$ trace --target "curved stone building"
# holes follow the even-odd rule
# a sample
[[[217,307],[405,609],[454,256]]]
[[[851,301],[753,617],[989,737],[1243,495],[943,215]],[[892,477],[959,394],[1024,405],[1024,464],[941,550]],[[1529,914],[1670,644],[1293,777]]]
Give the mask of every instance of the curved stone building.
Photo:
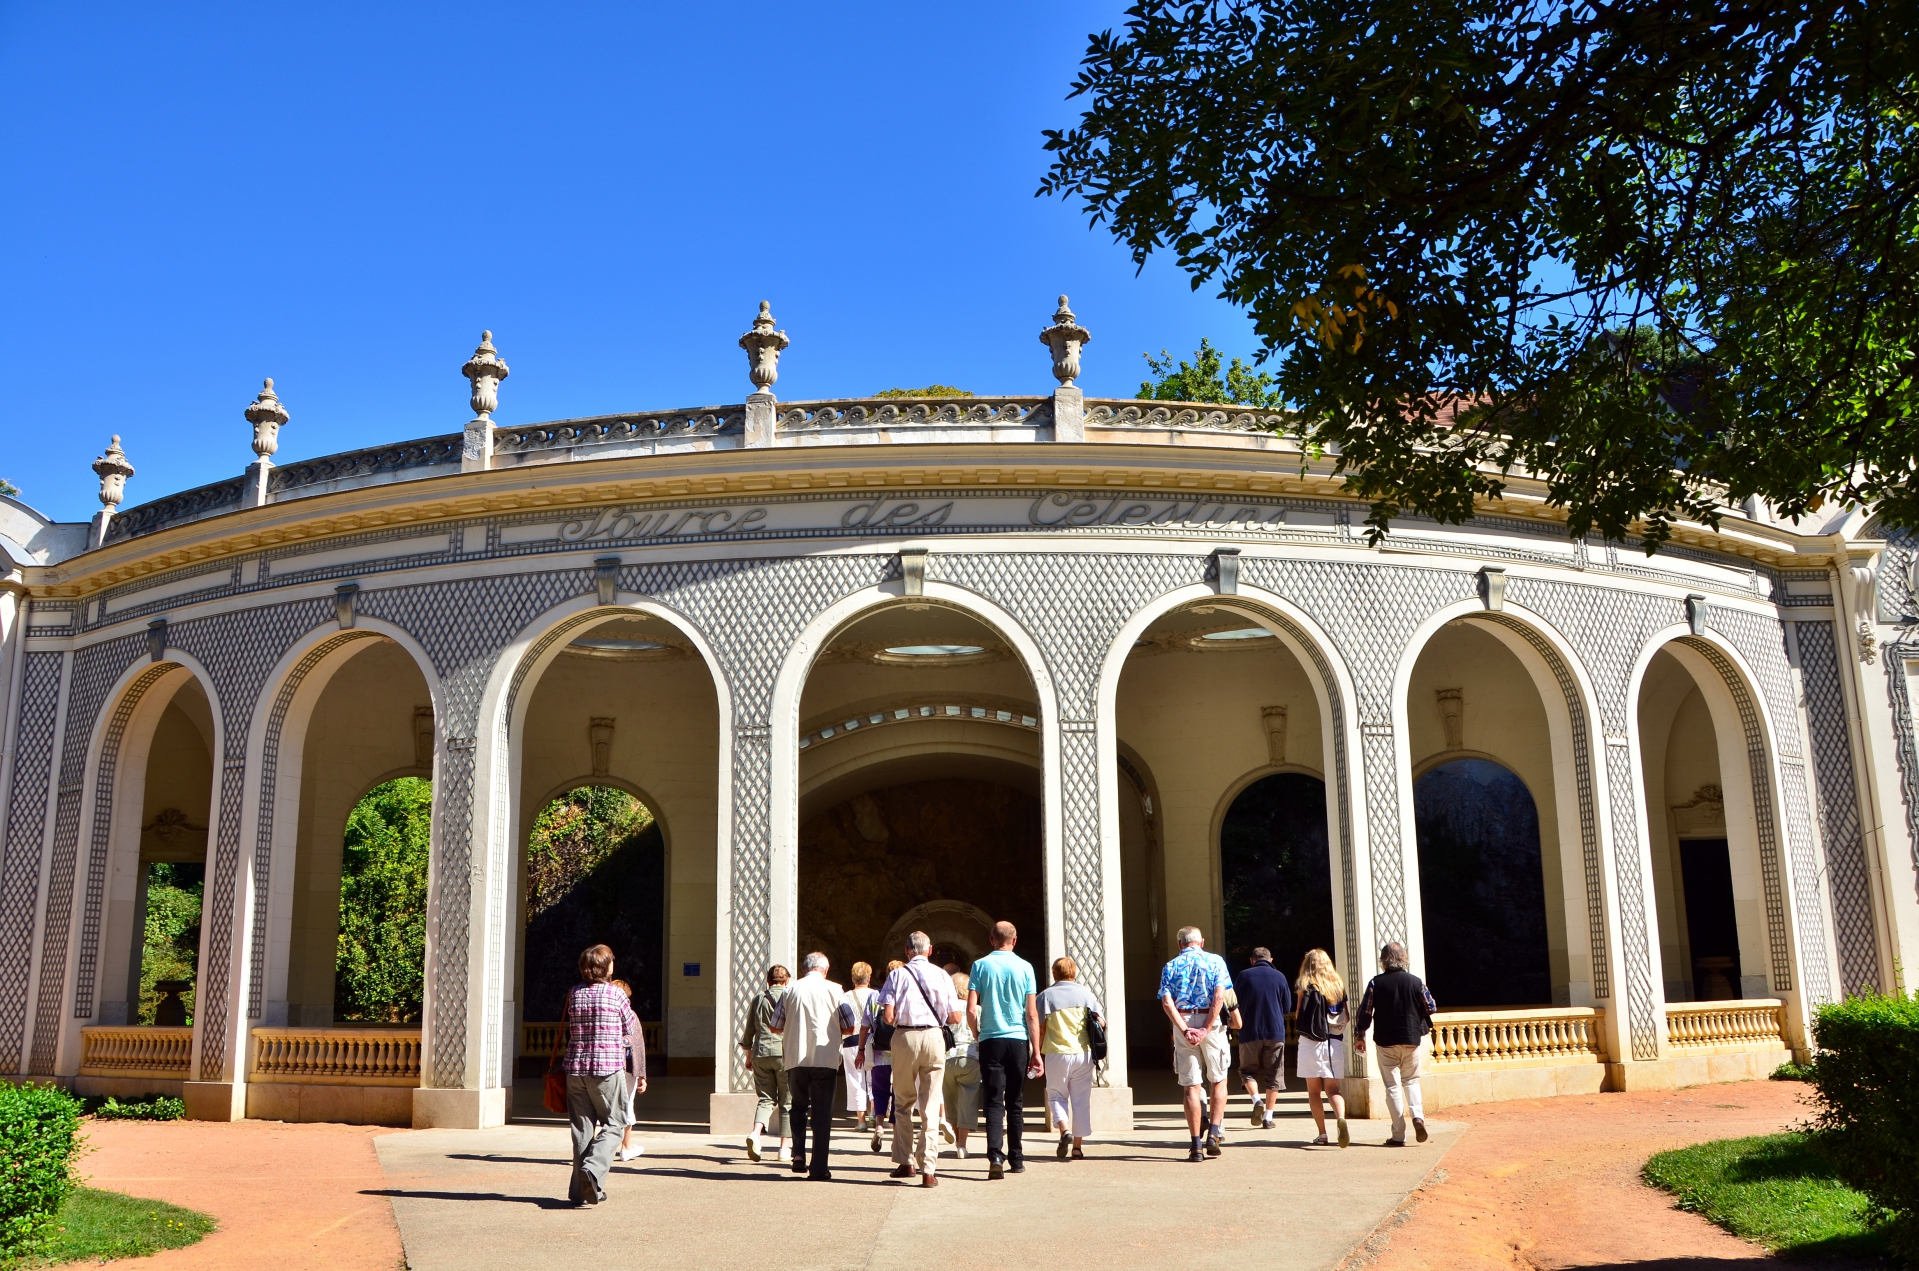
[[[1063,305],[1045,334],[1059,388],[1035,396],[779,402],[772,391],[785,338],[766,311],[742,340],[755,390],[743,403],[506,427],[490,419],[508,369],[488,339],[465,366],[476,418],[461,431],[279,466],[271,459],[287,413],[269,388],[248,408],[257,460],[233,479],[119,509],[130,465],[117,443],[97,464],[105,507],[91,525],[58,524],[2,499],[0,1074],[59,1077],[96,1091],[185,1090],[193,1114],[486,1126],[508,1115],[515,1072],[546,1055],[554,1004],[527,1000],[526,837],[549,800],[585,784],[629,790],[656,816],[663,846],[650,1033],[670,1072],[711,1075],[716,1130],[751,1116],[736,1030],[767,966],[812,950],[879,963],[917,926],[954,962],[982,953],[989,920],[1011,916],[1036,967],[1069,953],[1112,1017],[1100,1123],[1126,1124],[1138,1068],[1163,1068],[1167,1029],[1152,999],[1176,929],[1191,922],[1233,959],[1264,943],[1291,973],[1303,948],[1323,943],[1357,989],[1385,939],[1405,940],[1440,1000],[1428,1101],[1683,1084],[1762,1072],[1805,1046],[1815,1005],[1919,965],[1910,622],[1913,548],[1881,541],[1857,511],[1788,525],[1754,507],[1680,530],[1664,552],[1576,539],[1526,479],[1461,527],[1408,517],[1375,549],[1328,459],[1303,453],[1282,417],[1238,408],[1085,398],[1072,384],[1087,334]],[[333,1019],[343,823],[368,789],[400,775],[430,776],[433,794],[424,1006],[417,1025],[347,1026]],[[204,863],[204,903],[191,1025],[136,1024],[148,866]],[[1348,1080],[1363,1115],[1372,1083]]]

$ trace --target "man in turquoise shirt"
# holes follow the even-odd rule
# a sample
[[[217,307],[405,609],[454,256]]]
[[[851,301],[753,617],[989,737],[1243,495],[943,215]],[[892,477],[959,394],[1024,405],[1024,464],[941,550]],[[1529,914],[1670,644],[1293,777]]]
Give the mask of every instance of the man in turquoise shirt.
[[[968,995],[969,1012],[978,1040],[978,1059],[984,1091],[990,1180],[1002,1179],[1006,1171],[1023,1172],[1023,1098],[1025,1081],[1040,1074],[1039,1021],[1035,1003],[1036,981],[1031,965],[1013,953],[1018,937],[1012,923],[1000,920],[993,929],[993,951],[973,962]]]

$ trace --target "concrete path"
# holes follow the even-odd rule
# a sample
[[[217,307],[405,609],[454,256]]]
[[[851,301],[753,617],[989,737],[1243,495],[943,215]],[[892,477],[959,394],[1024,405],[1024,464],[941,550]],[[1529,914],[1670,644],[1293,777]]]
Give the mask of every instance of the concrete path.
[[[565,1263],[603,1268],[731,1268],[765,1263],[795,1270],[926,1266],[948,1271],[1054,1264],[1120,1268],[1333,1268],[1421,1183],[1464,1127],[1433,1122],[1431,1144],[1385,1150],[1386,1123],[1355,1121],[1352,1149],[1308,1147],[1314,1131],[1301,1094],[1288,1094],[1273,1132],[1249,1127],[1244,1096],[1234,1098],[1225,1156],[1198,1164],[1186,1162],[1177,1106],[1158,1102],[1139,1108],[1134,1132],[1090,1140],[1085,1162],[1058,1162],[1055,1137],[1030,1128],[1027,1172],[989,1184],[979,1134],[969,1160],[941,1157],[941,1187],[929,1190],[886,1179],[892,1161],[844,1131],[836,1135],[832,1184],[811,1184],[779,1165],[750,1163],[738,1141],[641,1124],[645,1156],[614,1168],[605,1205],[577,1211],[564,1202],[569,1163],[566,1133],[558,1124],[514,1124],[497,1130],[403,1132],[375,1140],[410,1268],[414,1271],[484,1271]]]

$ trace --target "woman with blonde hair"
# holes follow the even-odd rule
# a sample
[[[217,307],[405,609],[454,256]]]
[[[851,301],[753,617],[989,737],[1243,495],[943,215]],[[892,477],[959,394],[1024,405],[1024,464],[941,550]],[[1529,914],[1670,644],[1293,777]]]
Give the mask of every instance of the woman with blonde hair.
[[[890,1123],[893,1103],[892,1062],[890,1050],[876,1048],[873,1037],[874,1027],[880,1021],[881,1006],[879,994],[876,990],[867,1002],[859,1033],[860,1044],[855,1057],[855,1066],[866,1073],[870,1087],[873,1122],[870,1148],[875,1154],[883,1150],[882,1131]],[[887,964],[886,977],[906,964],[902,960],[894,959]]]
[[[873,1100],[871,1069],[858,1062],[863,1031],[857,1031],[843,1040],[843,1046],[856,1052],[852,1062],[845,1063],[847,1086],[846,1104],[848,1112],[854,1115],[854,1128],[856,1132],[863,1128]],[[859,961],[852,964],[849,971],[852,987],[846,996],[854,1005],[855,1021],[863,1026],[876,991],[871,988],[872,968],[869,962]]]
[[[1313,948],[1305,954],[1295,983],[1297,1004],[1295,1014],[1298,1038],[1296,1073],[1306,1081],[1312,1115],[1319,1131],[1314,1145],[1329,1145],[1322,1096],[1330,1097],[1335,1118],[1338,1143],[1342,1149],[1350,1144],[1341,1084],[1345,1075],[1344,1032],[1347,1016],[1346,989],[1324,949]]]

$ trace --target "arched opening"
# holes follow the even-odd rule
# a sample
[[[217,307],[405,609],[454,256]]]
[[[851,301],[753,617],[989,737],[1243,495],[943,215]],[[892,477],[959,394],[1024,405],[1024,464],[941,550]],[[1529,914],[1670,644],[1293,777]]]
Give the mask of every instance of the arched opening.
[[[409,776],[382,782],[360,799],[348,816],[342,841],[332,1019],[335,1024],[415,1025],[420,1022],[423,999],[432,791],[428,778]]]
[[[1584,915],[1586,897],[1567,895],[1568,878],[1583,885],[1578,829],[1563,830],[1552,726],[1534,673],[1508,643],[1508,633],[1466,618],[1441,626],[1421,650],[1407,685],[1408,742],[1412,766],[1424,974],[1441,1009],[1593,1004],[1590,979],[1574,982],[1567,909]],[[1564,710],[1563,693],[1555,687],[1555,708]]]
[[[800,952],[823,950],[842,979],[855,960],[883,968],[911,929],[926,930],[941,961],[964,967],[985,951],[992,921],[1011,920],[1021,932],[1018,953],[1042,972],[1047,944],[1037,690],[1019,656],[999,631],[949,603],[914,601],[866,611],[828,639],[809,670],[801,701],[798,929]],[[739,968],[739,973],[757,979],[765,968]]]
[[[1325,784],[1316,775],[1285,771],[1258,778],[1235,797],[1222,822],[1220,833],[1220,867],[1223,899],[1222,950],[1231,966],[1246,964],[1254,947],[1267,947],[1289,979],[1310,948],[1335,949]]]
[[[581,950],[598,942],[614,948],[616,976],[633,989],[633,1005],[644,1026],[649,1067],[658,1074],[711,1075],[715,1059],[714,955],[719,807],[719,695],[697,645],[672,620],[640,609],[593,610],[534,643],[534,665],[519,693],[512,741],[517,835],[510,903],[518,908],[509,960],[508,1045],[517,1082],[513,1107],[519,1115],[539,1115],[539,1086]]]
[[[105,992],[125,1005],[102,1005],[104,1022],[130,1022],[145,1025],[180,1026],[193,1023],[201,932],[201,917],[213,793],[214,722],[210,703],[198,679],[182,673],[153,726],[144,764],[139,825],[139,843],[129,926],[132,936],[123,993]]]
[[[1642,680],[1637,708],[1654,889],[1667,1000],[1675,1002],[1724,1000],[1768,996],[1761,851],[1753,809],[1753,787],[1744,762],[1725,762],[1723,725],[1738,726],[1728,687],[1698,652],[1676,641],[1653,655]],[[1714,698],[1729,718],[1715,719]]]
[[[1524,781],[1503,765],[1477,757],[1443,761],[1423,774],[1414,785],[1421,900],[1426,944],[1426,977],[1436,997],[1450,1005],[1469,1006],[1540,1005],[1553,999],[1538,811]]]
[[[1155,997],[1160,964],[1174,952],[1174,936],[1182,926],[1198,926],[1235,973],[1246,965],[1252,947],[1267,946],[1290,979],[1307,947],[1324,947],[1338,957],[1334,863],[1324,775],[1325,733],[1315,676],[1280,636],[1279,620],[1252,607],[1208,600],[1154,618],[1136,640],[1121,673],[1115,702],[1121,747],[1120,822],[1123,876],[1147,883],[1122,894],[1127,960],[1129,1043],[1134,1063],[1163,1068],[1171,1032]]]
[[[642,1020],[659,1021],[664,1012],[665,898],[665,848],[658,820],[642,801],[625,790],[605,785],[579,786],[547,804],[536,818],[525,848],[526,920],[522,970],[526,1021],[558,1022],[568,988],[578,982],[577,962],[582,949],[604,942],[614,951],[616,976],[631,988],[633,1007]]]

